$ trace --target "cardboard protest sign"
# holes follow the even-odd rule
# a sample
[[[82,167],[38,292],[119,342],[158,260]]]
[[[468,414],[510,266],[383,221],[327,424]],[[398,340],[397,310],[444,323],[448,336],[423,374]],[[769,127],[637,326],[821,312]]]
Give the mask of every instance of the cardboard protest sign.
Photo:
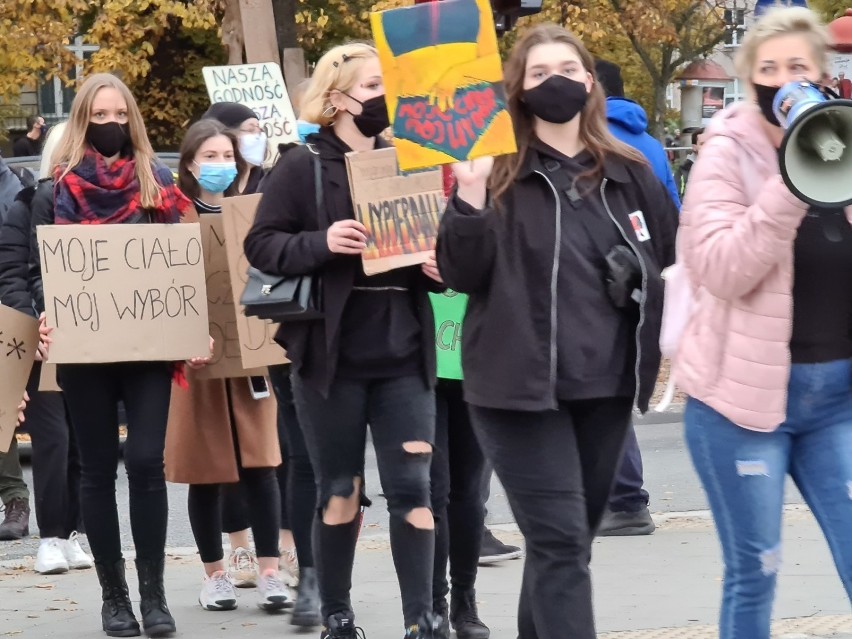
[[[228,263],[232,285],[233,302],[236,310],[236,325],[243,364],[247,367],[261,367],[288,363],[285,352],[274,340],[279,325],[267,320],[262,320],[256,317],[246,316],[240,301],[247,279],[248,263],[243,250],[243,243],[253,223],[261,194],[243,196],[224,199],[222,214]]]
[[[233,65],[206,67],[202,70],[211,103],[226,102],[235,102],[243,104],[254,111],[269,140],[272,150],[277,149],[278,144],[299,141],[296,126],[296,118],[284,82],[280,67],[276,63],[264,62],[255,64]]]
[[[39,392],[61,392],[61,388],[58,383],[57,376],[57,368],[55,364],[51,362],[44,362],[41,367],[39,382]]]
[[[395,145],[399,153],[399,165],[404,170],[426,168],[480,157],[514,153],[516,145],[503,82],[502,68],[490,0],[444,0],[370,14],[372,29],[381,63]]]
[[[222,216],[218,214],[199,215],[205,268],[210,335],[214,340],[214,352],[211,363],[203,368],[194,372],[194,376],[202,379],[244,377],[255,375],[260,376],[267,374],[265,369],[246,370],[241,356],[240,341],[237,326],[238,316],[232,291],[231,278],[225,244],[224,228]]]
[[[36,319],[12,308],[0,305],[0,381],[0,453],[8,452],[14,435],[17,423],[18,407],[24,395],[34,361],[39,339],[39,325]]]
[[[38,235],[48,325],[53,327],[50,361],[54,363],[91,363],[133,361],[176,361],[209,355],[208,319],[202,246],[199,224],[116,224],[112,225],[78,225],[38,226]]]
[[[434,249],[439,223],[445,207],[445,200],[441,170],[424,171],[407,175],[398,175],[396,151],[392,148],[358,153],[347,153],[346,158],[353,203],[357,219],[368,229],[367,249],[362,254],[365,274],[372,275],[403,267],[424,263],[430,251]]]

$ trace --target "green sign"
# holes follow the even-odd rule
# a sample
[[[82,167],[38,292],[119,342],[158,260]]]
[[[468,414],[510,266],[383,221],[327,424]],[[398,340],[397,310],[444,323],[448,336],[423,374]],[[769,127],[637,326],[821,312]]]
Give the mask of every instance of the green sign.
[[[439,378],[462,380],[461,349],[462,326],[467,304],[467,296],[448,289],[444,294],[430,294],[434,313],[436,330],[437,372]]]

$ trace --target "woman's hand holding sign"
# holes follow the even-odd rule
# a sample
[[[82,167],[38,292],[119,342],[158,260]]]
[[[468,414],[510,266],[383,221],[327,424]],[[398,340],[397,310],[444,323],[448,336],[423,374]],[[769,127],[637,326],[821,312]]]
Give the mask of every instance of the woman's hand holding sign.
[[[21,402],[18,407],[17,423],[15,427],[19,427],[25,420],[25,411],[27,404],[30,399],[28,395],[25,391]]]
[[[206,357],[200,357],[194,358],[187,360],[187,363],[191,369],[196,370],[203,368],[212,361],[212,357],[214,353],[214,340],[211,336],[209,339],[209,346],[210,356]]]
[[[359,222],[353,219],[339,220],[328,228],[327,241],[329,249],[332,253],[354,255],[360,255],[366,247],[367,235],[367,229]]]
[[[39,336],[40,338],[35,357],[35,361],[42,362],[47,361],[49,352],[49,347],[52,342],[50,335],[53,331],[53,327],[48,327],[46,323],[46,314],[42,313],[39,318]]]
[[[472,160],[453,164],[452,168],[458,187],[457,196],[476,209],[483,209],[486,203],[487,191],[487,183],[494,165],[494,157],[483,157]]]
[[[424,274],[438,283],[443,284],[443,282],[437,264],[435,250],[431,251],[425,263],[421,267]]]

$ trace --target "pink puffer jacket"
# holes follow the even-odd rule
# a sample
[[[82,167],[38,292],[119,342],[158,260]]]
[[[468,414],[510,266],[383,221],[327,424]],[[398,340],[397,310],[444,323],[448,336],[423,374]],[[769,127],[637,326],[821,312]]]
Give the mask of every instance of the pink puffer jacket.
[[[793,247],[799,224],[809,208],[790,193],[780,177],[776,150],[764,132],[762,115],[753,104],[737,104],[718,114],[711,122],[697,162],[692,170],[683,207],[677,247],[679,261],[685,265],[694,296],[693,312],[683,334],[673,363],[676,382],[687,394],[703,402],[743,428],[759,431],[773,431],[784,421],[790,368],[789,342],[792,332]],[[852,206],[845,211],[852,223]]]

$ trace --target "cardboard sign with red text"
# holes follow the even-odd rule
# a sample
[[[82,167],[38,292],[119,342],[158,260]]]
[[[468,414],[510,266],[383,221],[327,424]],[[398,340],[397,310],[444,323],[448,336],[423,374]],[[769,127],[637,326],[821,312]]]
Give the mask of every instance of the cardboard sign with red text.
[[[362,255],[365,275],[371,275],[395,269],[424,263],[435,246],[439,223],[445,207],[442,173],[440,169],[423,171],[406,175],[399,175],[397,164],[397,153],[393,147],[371,151],[345,154],[353,203],[357,219],[368,229],[367,246]]]
[[[490,0],[444,0],[371,13],[372,30],[380,59],[394,141],[399,154],[399,165],[404,171],[426,168],[482,157],[516,152],[516,143],[503,82],[502,66]]]

